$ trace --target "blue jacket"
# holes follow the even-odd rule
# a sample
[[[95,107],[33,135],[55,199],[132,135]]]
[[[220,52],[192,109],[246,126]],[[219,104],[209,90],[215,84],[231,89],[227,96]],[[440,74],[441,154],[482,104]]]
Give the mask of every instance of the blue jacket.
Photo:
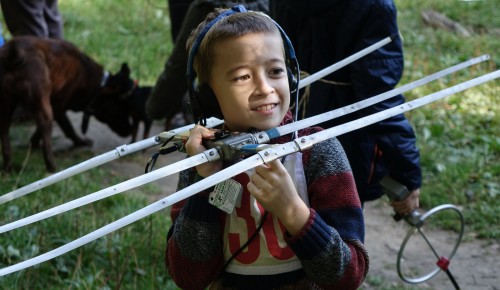
[[[286,32],[294,45],[301,70],[312,74],[353,54],[387,37],[398,33],[396,17],[396,8],[392,0],[321,0],[309,1],[287,0],[270,0],[271,15]],[[419,163],[419,151],[415,145],[416,139],[413,129],[404,115],[399,115],[361,129],[338,137],[345,150],[353,170],[361,200],[366,201],[376,199],[383,194],[378,183],[386,174],[403,183],[411,190],[421,187],[421,171]],[[404,68],[402,45],[398,37],[396,40],[369,55],[330,75],[326,79],[337,83],[333,85],[320,82],[312,83],[305,116],[311,116],[351,104],[394,88],[400,80]],[[341,124],[406,102],[402,94],[350,115],[320,125],[326,128]]]

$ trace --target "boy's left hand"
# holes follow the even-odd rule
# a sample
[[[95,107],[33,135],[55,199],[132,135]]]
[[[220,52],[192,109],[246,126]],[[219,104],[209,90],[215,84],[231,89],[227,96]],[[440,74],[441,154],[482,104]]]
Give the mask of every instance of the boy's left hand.
[[[247,186],[249,191],[264,208],[279,219],[291,235],[298,233],[308,220],[310,214],[310,210],[300,197],[289,174],[279,160],[275,160],[267,164],[259,166],[255,168],[255,173],[250,176],[250,181]]]

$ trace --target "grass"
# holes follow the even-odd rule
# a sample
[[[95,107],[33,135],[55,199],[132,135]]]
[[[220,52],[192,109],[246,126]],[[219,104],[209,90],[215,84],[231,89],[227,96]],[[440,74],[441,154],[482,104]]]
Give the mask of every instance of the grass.
[[[15,274],[0,278],[0,289],[58,289],[62,288],[85,289],[119,289],[121,284],[121,289],[149,289],[160,288],[168,284],[168,277],[164,269],[162,256],[168,224],[167,211],[162,211],[51,261]],[[20,230],[16,230],[2,234],[0,241],[0,263],[2,267],[22,261],[56,248],[141,208],[148,204],[146,194],[158,194],[162,190],[152,185],[148,185],[139,189],[130,191],[45,220],[25,227]],[[5,204],[1,205],[2,217],[2,224],[22,218],[101,189],[107,186],[124,181],[122,177],[99,167]],[[44,166],[40,155],[34,153],[22,179],[29,180],[37,180],[43,178]],[[91,152],[83,150],[65,154],[61,167],[67,167],[92,157]],[[13,184],[14,175],[2,176],[2,184]],[[6,191],[3,185],[2,193]]]
[[[408,117],[415,129],[421,151],[424,182],[422,189],[422,205],[425,210],[444,203],[451,203],[461,207],[467,223],[466,238],[481,238],[497,242],[500,238],[500,218],[498,214],[500,186],[500,163],[499,106],[500,86],[496,80],[408,113]],[[500,37],[493,35],[500,27],[500,17],[493,1],[437,1],[427,0],[409,1],[397,0],[400,29],[404,38],[406,68],[401,85],[470,58],[489,53],[492,60],[467,70],[407,93],[406,98],[411,100],[494,70],[500,66]],[[54,260],[0,279],[0,289],[175,289],[162,265],[166,231],[169,223],[166,209]],[[144,84],[154,84],[172,47],[166,2],[162,0],[133,1],[117,0],[113,1],[97,0],[90,1],[60,0],[60,8],[65,20],[65,38],[74,43],[111,71],[117,71],[122,62],[129,62],[134,77]],[[17,230],[0,235],[0,269],[53,249],[149,204],[147,194],[161,193],[161,188],[148,185]],[[97,168],[0,206],[0,223],[4,224],[123,181],[121,177],[102,168]],[[1,174],[0,179],[0,195],[46,176],[41,154],[33,151],[22,174]],[[421,20],[419,11],[432,8],[474,30],[475,34],[467,39],[452,33],[427,27]],[[14,161],[18,171],[26,156],[25,140],[30,133],[25,127],[20,126],[10,132],[16,147]],[[93,157],[91,152],[84,150],[59,153],[57,157],[60,168],[66,168]],[[380,289],[395,289],[387,282],[372,276],[373,283]],[[447,227],[447,221],[443,218],[442,226]]]
[[[422,203],[425,209],[445,203],[456,204],[462,208],[468,228],[467,237],[476,237],[500,240],[499,216],[493,212],[500,207],[499,197],[500,191],[500,135],[498,134],[500,109],[497,102],[500,95],[499,81],[496,80],[452,96],[408,113],[408,117],[414,126],[418,137],[418,145],[421,151],[424,182],[422,189]],[[499,32],[500,20],[494,1],[420,1],[397,1],[399,16],[400,29],[405,40],[406,68],[402,84],[468,59],[484,54],[490,54],[491,59],[487,62],[405,94],[408,99],[413,99],[498,69],[500,62],[500,38],[492,35]],[[464,38],[453,33],[428,27],[421,20],[419,11],[433,9],[460,23],[475,33],[470,37]]]
[[[139,221],[55,259],[17,273],[0,278],[0,289],[176,289],[166,273],[163,260],[166,232],[169,226],[168,210],[164,210]],[[132,70],[132,77],[139,80],[141,84],[154,84],[172,47],[166,1],[91,1],[61,0],[59,6],[65,21],[65,38],[74,43],[110,71],[118,71],[122,62],[127,62]],[[162,189],[150,184],[127,192],[4,234],[0,235],[0,269],[52,250],[141,208],[149,204],[148,195],[162,193]],[[123,181],[123,177],[109,171],[104,167],[99,167],[5,204],[0,205],[0,224],[4,224],[33,214]],[[10,133],[16,149],[13,163],[17,165],[15,174],[2,174],[0,178],[0,193],[4,194],[14,189],[46,177],[44,163],[39,151],[32,151],[22,175],[18,172],[27,152],[25,140],[31,133],[26,126],[18,126]],[[93,157],[92,151],[84,150],[57,152],[58,168],[67,168]],[[11,37],[4,32],[6,38]]]
[[[87,52],[111,71],[118,71],[122,62],[128,62],[134,78],[145,84],[153,85],[173,47],[170,34],[170,25],[166,1],[153,0],[141,1],[88,1],[66,0],[60,2],[60,8],[65,17],[65,37],[79,46],[82,50]]]
[[[170,283],[163,264],[163,254],[166,230],[169,226],[168,212],[164,210],[55,259],[20,272],[0,278],[0,289],[149,289],[162,288]],[[162,193],[161,189],[154,185],[147,185],[142,187],[45,220],[19,229],[4,233],[0,237],[0,268],[11,265],[52,250],[141,208],[149,203],[147,195]],[[101,166],[7,203],[0,205],[1,224],[20,219],[123,181],[123,177]],[[45,167],[40,152],[33,152],[19,180],[17,174],[2,174],[1,179],[1,194],[6,193],[17,183],[22,186],[45,177]],[[56,156],[61,168],[66,168],[93,157],[93,153],[88,150],[77,150],[69,152],[58,152]],[[12,136],[17,139],[30,133],[26,126],[19,126]],[[15,150],[15,159],[20,161],[25,158],[25,150]],[[176,289],[172,286],[163,289]]]

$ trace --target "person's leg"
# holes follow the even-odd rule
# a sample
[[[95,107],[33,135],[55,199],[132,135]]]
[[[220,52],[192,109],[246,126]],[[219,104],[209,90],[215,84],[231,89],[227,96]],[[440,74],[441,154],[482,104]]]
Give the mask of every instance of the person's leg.
[[[215,8],[211,3],[205,3],[197,4],[195,1],[190,7],[184,19],[181,29],[179,33],[177,42],[171,54],[166,62],[163,70],[158,78],[150,96],[147,101],[146,106],[146,112],[149,118],[154,119],[160,119],[165,118],[170,119],[180,112],[183,104],[183,97],[188,91],[188,84],[186,80],[188,53],[185,47],[186,42],[191,32],[206,16],[210,12]]]
[[[13,0],[0,0],[5,21],[8,29],[13,36],[22,35],[33,35],[41,37],[48,37],[48,32],[43,13],[43,1],[21,0],[11,1]]]
[[[48,31],[48,37],[62,39],[64,35],[63,32],[63,20],[58,8],[58,0],[45,0],[44,15]]]
[[[171,33],[173,42],[175,43],[176,39],[179,34],[181,27],[190,5],[195,0],[168,0],[169,12],[170,19],[171,25]]]

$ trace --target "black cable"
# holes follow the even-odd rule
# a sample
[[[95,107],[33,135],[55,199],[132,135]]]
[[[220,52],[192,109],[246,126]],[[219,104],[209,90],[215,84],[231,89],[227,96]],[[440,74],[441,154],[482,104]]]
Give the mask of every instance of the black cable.
[[[158,151],[152,154],[147,163],[145,169],[145,173],[147,173],[153,171],[154,167],[159,156],[159,155],[163,155],[171,153],[180,149],[179,145],[174,143],[173,145],[169,147],[164,147],[175,137],[173,136],[171,137],[165,141]]]
[[[460,288],[458,284],[454,278],[454,277],[449,270],[445,270],[445,272],[451,281],[455,288],[455,289],[460,290]]]
[[[263,226],[264,223],[268,215],[268,211],[266,210],[264,213],[264,214],[259,225],[255,231],[250,237],[245,244],[240,247],[228,260],[224,265],[222,270],[221,273],[221,274],[225,272],[225,270],[231,261],[243,251],[255,238]]]
[[[449,266],[450,262],[447,258],[443,257],[442,257],[440,258],[439,258],[437,263],[436,263],[440,269],[444,271],[451,281],[455,288],[455,289],[460,290],[460,288],[454,277],[449,270]]]

